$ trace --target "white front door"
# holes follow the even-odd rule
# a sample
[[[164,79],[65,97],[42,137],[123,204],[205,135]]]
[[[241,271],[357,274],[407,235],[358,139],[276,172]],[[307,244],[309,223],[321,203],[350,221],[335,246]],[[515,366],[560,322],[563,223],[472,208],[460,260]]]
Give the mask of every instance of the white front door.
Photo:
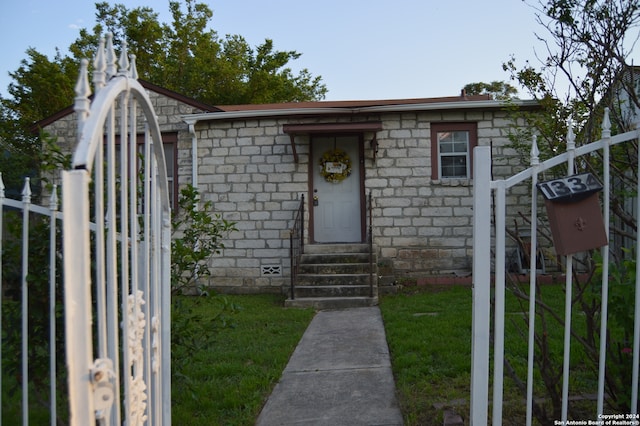
[[[323,136],[313,138],[312,145],[313,176],[312,181],[313,186],[311,196],[312,198],[314,241],[320,243],[343,242],[360,242],[362,238],[361,217],[361,185],[359,136]]]

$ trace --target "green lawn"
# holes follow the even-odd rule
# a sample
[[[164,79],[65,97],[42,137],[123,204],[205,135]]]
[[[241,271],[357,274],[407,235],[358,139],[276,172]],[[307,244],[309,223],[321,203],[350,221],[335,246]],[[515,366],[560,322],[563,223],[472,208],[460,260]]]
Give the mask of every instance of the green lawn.
[[[472,289],[467,287],[433,288],[406,287],[399,294],[383,297],[380,304],[385,324],[399,400],[407,426],[442,424],[443,408],[451,409],[466,419],[469,412],[472,314]],[[527,320],[528,304],[523,305],[507,290],[505,308],[505,354],[519,378],[526,382],[527,352]],[[596,373],[588,368],[582,348],[573,341],[572,346],[570,395],[596,392]],[[523,394],[508,376],[505,369],[503,421],[507,424],[523,424],[526,407]],[[562,366],[563,344],[563,327],[546,315],[546,346],[551,356]],[[542,299],[564,318],[564,294],[562,285],[541,286]],[[595,413],[594,401],[582,401],[569,406],[578,412]],[[539,373],[534,375],[534,397],[545,397],[545,390]],[[584,331],[584,322],[580,313],[574,312],[573,325],[576,330]],[[536,326],[539,331],[542,327],[542,322],[537,316]]]
[[[442,424],[441,410],[434,409],[434,403],[452,403],[458,400],[468,400],[469,394],[471,344],[471,291],[467,288],[457,287],[443,291],[437,291],[421,289],[405,290],[396,295],[383,297],[380,304],[392,358],[392,363],[399,399],[406,425],[419,425]],[[468,405],[462,404],[459,411],[468,412]]]
[[[172,405],[173,425],[252,425],[279,378],[296,346],[314,314],[313,310],[283,309],[284,295],[237,295],[236,296],[180,297],[182,315],[174,314],[172,352]],[[470,287],[455,287],[440,289],[421,287],[406,287],[395,295],[383,295],[380,301],[400,403],[407,426],[442,424],[442,408],[449,407],[464,417],[468,417],[470,386],[472,297]],[[526,305],[520,306],[516,298],[508,294],[506,305],[506,354],[520,378],[526,376],[527,343],[520,334],[526,320]],[[579,346],[573,344],[570,395],[595,392],[595,372],[590,369]],[[519,424],[524,412],[523,396],[510,379],[505,377],[505,424]],[[554,358],[562,357],[562,327],[547,317],[548,349]],[[564,293],[561,285],[541,287],[543,299],[563,316]],[[6,376],[3,382],[3,404],[13,401],[18,408],[19,393],[11,393],[12,377]],[[575,312],[574,325],[578,331],[584,330],[584,317]],[[544,396],[540,375],[536,373],[535,396]],[[3,410],[3,420],[19,416],[18,410]],[[588,412],[593,413],[593,402],[588,400]]]
[[[202,315],[203,321],[190,320],[187,326],[197,330],[187,347],[173,347],[174,368],[172,392],[172,423],[178,425],[202,426],[221,425],[252,425],[284,369],[292,353],[314,314],[312,310],[286,309],[282,308],[284,298],[276,295],[252,295],[248,296],[221,296],[201,298],[185,298],[183,302],[192,305],[194,315]],[[221,312],[220,299],[226,300],[228,306],[236,307],[222,311],[222,316],[212,324],[206,319]]]

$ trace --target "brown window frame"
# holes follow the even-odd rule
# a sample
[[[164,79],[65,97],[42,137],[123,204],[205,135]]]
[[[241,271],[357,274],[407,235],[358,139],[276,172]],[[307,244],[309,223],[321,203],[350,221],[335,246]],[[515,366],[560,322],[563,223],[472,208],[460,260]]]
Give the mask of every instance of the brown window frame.
[[[471,179],[473,175],[473,149],[478,145],[477,130],[477,122],[440,122],[438,123],[431,123],[431,163],[432,171],[431,176],[432,180],[467,179]],[[454,177],[443,177],[441,174],[439,145],[438,142],[438,133],[449,132],[455,131],[467,131],[469,135],[467,156],[468,162],[468,175],[465,177],[458,176]]]

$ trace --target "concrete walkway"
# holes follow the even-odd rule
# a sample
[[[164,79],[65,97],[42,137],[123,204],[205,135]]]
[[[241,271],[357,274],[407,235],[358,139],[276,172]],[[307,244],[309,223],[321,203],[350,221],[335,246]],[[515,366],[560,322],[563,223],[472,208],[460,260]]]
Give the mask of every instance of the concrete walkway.
[[[257,420],[258,426],[293,425],[403,425],[403,420],[395,395],[395,385],[392,373],[383,323],[379,307],[370,307],[318,312],[305,332],[282,375]]]

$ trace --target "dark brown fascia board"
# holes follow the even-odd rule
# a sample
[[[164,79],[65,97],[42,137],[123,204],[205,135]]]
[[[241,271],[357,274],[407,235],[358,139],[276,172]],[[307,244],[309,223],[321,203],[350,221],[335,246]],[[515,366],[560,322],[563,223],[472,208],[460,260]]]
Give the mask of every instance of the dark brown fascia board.
[[[194,107],[202,110],[206,112],[222,112],[223,110],[215,106],[200,102],[192,98],[186,96],[179,93],[163,87],[154,84],[142,79],[138,79],[138,81],[144,88],[166,96],[177,100],[181,102]]]
[[[283,125],[283,131],[288,134],[317,133],[358,133],[368,131],[377,131],[382,130],[382,124],[379,120],[372,122],[361,122],[339,123],[322,123],[300,124],[287,124]]]

